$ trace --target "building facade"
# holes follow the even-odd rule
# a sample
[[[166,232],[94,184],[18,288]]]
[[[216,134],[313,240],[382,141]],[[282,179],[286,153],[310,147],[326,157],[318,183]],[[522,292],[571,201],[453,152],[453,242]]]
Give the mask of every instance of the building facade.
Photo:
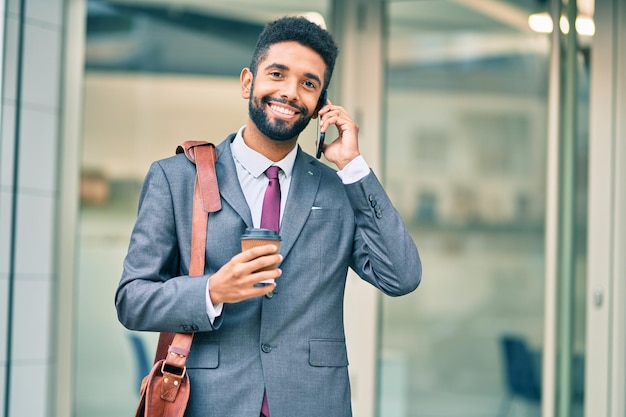
[[[622,0],[563,2],[556,0],[388,0],[264,1],[0,0],[1,21],[0,266],[0,353],[0,403],[3,417],[88,417],[129,415],[135,409],[138,382],[155,345],[155,335],[128,332],[116,320],[113,299],[136,210],[138,191],[150,162],[171,155],[179,142],[194,137],[218,142],[245,123],[247,106],[238,95],[239,71],[247,65],[256,37],[267,20],[287,14],[304,14],[325,24],[338,40],[341,54],[328,95],[351,112],[361,126],[360,149],[386,187],[420,249],[424,265],[424,282],[414,294],[396,299],[385,298],[352,276],[346,292],[346,322],[355,417],[380,417],[520,415],[609,417],[626,415],[626,329],[626,266],[621,255],[626,251],[626,226],[620,214],[626,212],[626,2]],[[304,150],[313,152],[317,126],[311,124],[298,141]],[[529,23],[542,18],[560,25],[534,26]],[[583,25],[595,21],[595,33]]]

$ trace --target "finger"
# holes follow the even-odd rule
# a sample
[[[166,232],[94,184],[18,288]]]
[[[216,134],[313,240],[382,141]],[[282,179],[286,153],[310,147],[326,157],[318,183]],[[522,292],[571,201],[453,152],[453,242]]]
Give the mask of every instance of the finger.
[[[265,270],[276,270],[278,265],[282,259],[282,256],[278,254],[271,255],[265,255],[254,259],[248,262],[246,265],[249,269],[251,273],[258,271]]]
[[[276,287],[276,283],[272,282],[266,282],[268,283],[261,284],[254,286],[250,292],[250,298],[258,297],[263,296],[273,291]]]
[[[327,132],[328,128],[332,125],[336,125],[338,122],[338,116],[335,111],[328,113],[327,112],[321,120],[320,131],[323,132]]]
[[[333,103],[329,100],[327,100],[326,104],[318,111],[318,115],[321,116],[326,114],[333,110],[333,109],[337,107],[338,106],[333,105]]]
[[[254,284],[265,282],[272,282],[277,279],[279,279],[282,275],[282,270],[278,268],[267,270],[261,270],[254,273],[250,275],[250,281]]]
[[[329,125],[337,125],[338,127],[341,125],[355,124],[353,120],[347,112],[341,107],[338,106],[329,110],[324,113],[321,119],[321,126],[327,129]]]
[[[252,247],[243,251],[239,254],[235,256],[241,262],[248,262],[259,257],[272,254],[276,254],[278,251],[278,246],[272,244],[268,244],[270,245],[265,245]]]

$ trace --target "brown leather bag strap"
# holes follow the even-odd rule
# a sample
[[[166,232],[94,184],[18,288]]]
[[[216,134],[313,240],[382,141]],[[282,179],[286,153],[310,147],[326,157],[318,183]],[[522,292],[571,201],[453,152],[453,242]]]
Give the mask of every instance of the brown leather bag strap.
[[[221,204],[215,168],[215,164],[217,160],[217,153],[213,144],[203,141],[186,141],[177,147],[176,153],[184,153],[190,161],[196,164],[196,175],[192,213],[191,250],[189,272],[189,276],[200,276],[204,274],[207,229],[208,223],[208,213],[221,210]],[[155,356],[155,363],[162,359],[166,359],[166,364],[183,370],[193,338],[193,333],[180,333],[162,332],[160,335]]]
[[[189,271],[189,276],[201,276],[204,272],[204,267],[208,218],[208,213],[221,210],[221,204],[215,168],[215,164],[217,160],[217,153],[213,144],[206,142],[188,141],[177,147],[177,153],[184,152],[188,159],[196,164],[197,174],[194,189],[194,195],[192,217],[191,257]]]
[[[177,147],[176,153],[184,153],[190,161],[196,164],[197,168],[197,174],[196,178],[202,200],[205,213],[215,212],[221,210],[221,204],[217,179],[215,171],[215,165],[217,161],[217,152],[213,144],[205,141],[186,141]]]

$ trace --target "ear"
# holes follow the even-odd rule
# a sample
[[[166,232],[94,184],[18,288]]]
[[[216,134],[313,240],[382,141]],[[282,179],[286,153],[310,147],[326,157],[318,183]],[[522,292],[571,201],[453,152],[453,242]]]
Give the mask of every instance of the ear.
[[[240,79],[241,95],[243,99],[249,99],[253,80],[253,74],[249,68],[244,68],[240,75]]]
[[[319,110],[327,104],[327,93],[325,89],[320,96],[318,100],[318,102],[312,116],[312,119],[317,119]]]

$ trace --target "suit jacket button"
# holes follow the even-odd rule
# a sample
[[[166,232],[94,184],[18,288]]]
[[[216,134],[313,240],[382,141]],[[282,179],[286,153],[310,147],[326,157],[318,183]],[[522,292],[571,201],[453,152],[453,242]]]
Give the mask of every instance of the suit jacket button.
[[[270,345],[265,343],[264,342],[261,346],[261,350],[265,353],[270,353],[272,349]]]
[[[273,293],[271,290],[269,293],[265,294],[265,297],[268,299],[272,299],[274,294]]]

